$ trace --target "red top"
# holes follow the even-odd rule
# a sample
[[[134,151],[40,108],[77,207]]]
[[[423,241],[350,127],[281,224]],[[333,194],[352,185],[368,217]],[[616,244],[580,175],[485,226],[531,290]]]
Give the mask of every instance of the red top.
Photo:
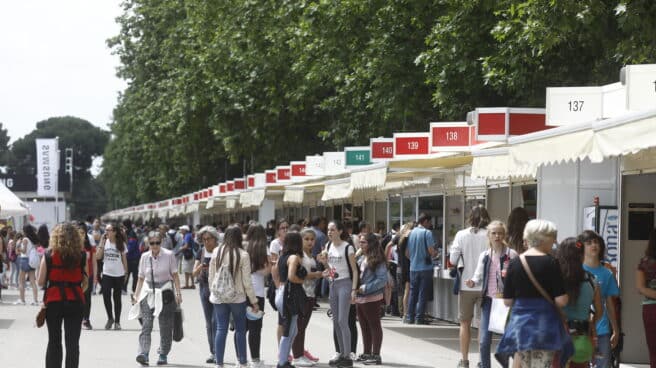
[[[45,303],[54,302],[65,300],[70,301],[78,301],[84,304],[84,297],[81,286],[83,275],[80,265],[70,269],[63,268],[61,258],[58,252],[51,252],[51,264],[48,265],[48,287],[45,296]]]

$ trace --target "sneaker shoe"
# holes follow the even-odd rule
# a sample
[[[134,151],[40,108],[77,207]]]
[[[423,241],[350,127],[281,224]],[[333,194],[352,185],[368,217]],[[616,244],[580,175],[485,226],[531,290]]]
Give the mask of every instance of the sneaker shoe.
[[[345,368],[353,367],[353,360],[349,358],[343,358],[337,363],[337,367],[340,368],[342,368],[347,367]]]
[[[285,362],[285,364],[283,365],[276,364],[276,368],[295,368],[295,366],[294,366],[289,362]]]
[[[363,362],[368,360],[372,357],[371,356],[370,354],[361,354],[354,360],[358,362]]]
[[[145,354],[140,354],[136,356],[136,361],[143,366],[147,366],[149,365],[148,358]]]
[[[370,355],[368,360],[364,361],[363,365],[382,365],[382,360],[380,355],[372,355],[374,354]]]
[[[349,355],[349,359],[353,361],[357,358],[355,353],[353,352],[352,351]]]
[[[30,305],[33,306],[39,306],[39,303],[35,301],[33,302],[31,302]]]
[[[120,322],[119,324],[118,322],[114,324],[114,330],[121,330],[121,327]]]
[[[114,324],[114,320],[112,319],[108,319],[107,323],[105,324],[105,328],[106,330],[110,330]]]
[[[15,305],[26,305],[26,303],[24,301],[18,300],[12,304]]]
[[[254,360],[249,363],[249,368],[265,368],[263,361],[259,360]]]
[[[161,354],[160,353],[157,361],[157,365],[166,365],[168,364],[167,357],[166,355]]]
[[[215,364],[216,362],[215,357],[214,355],[210,355],[206,360],[206,363],[211,364]]]
[[[467,360],[461,360],[463,359],[459,360],[457,368],[469,368],[469,361]]]
[[[312,355],[308,350],[304,350],[304,357],[311,361],[316,362],[320,361],[319,360],[319,358]]]
[[[92,325],[91,325],[89,320],[84,320],[82,323],[83,328],[87,330],[92,330],[92,328],[93,330]]]
[[[340,353],[335,353],[335,354],[329,361],[329,366],[337,366],[337,364],[342,358]]]
[[[294,365],[298,367],[311,367],[315,365],[315,362],[311,361],[307,358],[304,355],[293,361]]]

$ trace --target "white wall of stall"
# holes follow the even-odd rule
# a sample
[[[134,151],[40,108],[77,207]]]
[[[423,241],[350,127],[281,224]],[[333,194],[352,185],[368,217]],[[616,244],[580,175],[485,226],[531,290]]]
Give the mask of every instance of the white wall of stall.
[[[644,255],[647,244],[647,240],[629,240],[629,203],[656,203],[656,174],[650,175],[632,175],[623,177],[622,191],[621,233],[619,274],[622,305],[622,329],[625,334],[624,348],[621,356],[623,362],[647,364],[649,360],[642,318],[642,308],[641,303],[643,299],[637,292],[635,285],[635,270],[640,260]],[[653,228],[653,223],[649,225]]]
[[[593,205],[594,196],[599,196],[600,205],[609,206],[617,206],[618,200],[618,162],[615,157],[596,164],[589,162],[588,160],[551,165],[541,167],[538,173],[538,193],[537,214],[538,218],[550,220],[557,224],[558,232],[558,241],[570,236],[575,236],[583,230],[583,209]]]

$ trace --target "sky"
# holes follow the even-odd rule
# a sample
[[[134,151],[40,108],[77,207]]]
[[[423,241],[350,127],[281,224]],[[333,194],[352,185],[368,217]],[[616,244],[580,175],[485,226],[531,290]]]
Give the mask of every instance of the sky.
[[[87,120],[93,124],[106,129],[117,101],[118,92],[126,88],[126,83],[115,75],[119,60],[107,46],[105,41],[118,33],[119,28],[114,19],[121,14],[120,0],[21,0],[17,1],[1,1],[0,6],[0,121],[7,130],[12,142],[34,130],[36,123],[50,117],[70,115]]]

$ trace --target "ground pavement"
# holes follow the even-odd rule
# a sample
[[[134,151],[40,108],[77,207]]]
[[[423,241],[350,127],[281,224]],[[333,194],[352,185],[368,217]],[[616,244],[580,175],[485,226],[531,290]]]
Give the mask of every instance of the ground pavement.
[[[434,321],[430,326],[403,325],[397,317],[385,317],[383,321],[383,344],[382,349],[383,367],[434,368],[451,368],[456,366],[460,357],[458,345],[458,328],[454,324]],[[38,310],[36,306],[16,306],[12,304],[17,298],[17,290],[3,290],[0,308],[0,366],[7,368],[40,367],[44,366],[46,348],[48,341],[46,327],[36,329],[34,319]],[[138,345],[139,324],[136,320],[128,321],[127,316],[130,305],[128,296],[123,296],[122,331],[104,330],[106,318],[101,295],[94,295],[92,299],[92,322],[94,329],[90,331],[83,330],[80,341],[80,367],[107,368],[140,366],[135,361]],[[205,335],[204,320],[197,290],[183,290],[183,301],[185,337],[180,343],[174,343],[169,358],[169,367],[213,367],[204,363],[209,353]],[[332,334],[332,324],[326,313],[326,303],[321,303],[322,307],[313,313],[306,337],[306,345],[313,354],[321,359],[316,367],[328,367],[327,362],[334,353]],[[268,367],[274,367],[277,354],[275,313],[267,304],[262,337],[262,357]],[[225,367],[233,367],[236,362],[233,341],[229,336],[226,346]],[[156,322],[153,334],[153,347],[150,355],[152,367],[154,366],[159,338]],[[475,367],[479,360],[477,343],[474,339],[471,346],[470,367]],[[362,352],[359,340],[358,355]],[[356,363],[354,367],[366,367]],[[31,296],[26,301],[31,303]]]

